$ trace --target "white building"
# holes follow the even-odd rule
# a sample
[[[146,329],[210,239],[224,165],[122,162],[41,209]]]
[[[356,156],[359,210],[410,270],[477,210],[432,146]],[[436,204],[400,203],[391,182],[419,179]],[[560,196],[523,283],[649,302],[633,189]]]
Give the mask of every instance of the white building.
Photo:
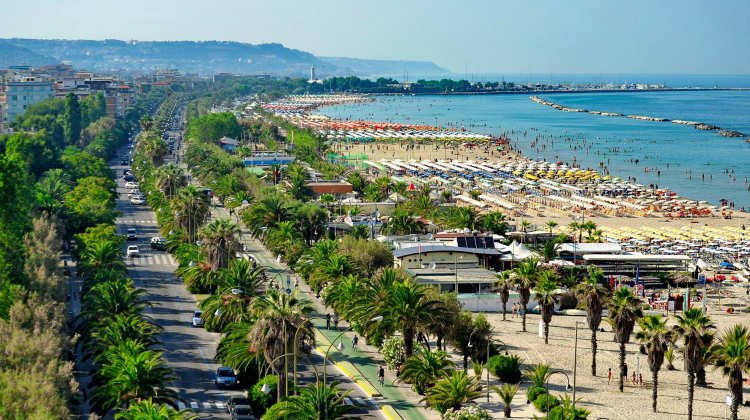
[[[53,82],[49,81],[45,81],[35,77],[28,76],[24,76],[5,82],[0,89],[0,129],[7,128],[7,125],[15,121],[16,118],[24,113],[28,107],[32,105],[54,96]]]

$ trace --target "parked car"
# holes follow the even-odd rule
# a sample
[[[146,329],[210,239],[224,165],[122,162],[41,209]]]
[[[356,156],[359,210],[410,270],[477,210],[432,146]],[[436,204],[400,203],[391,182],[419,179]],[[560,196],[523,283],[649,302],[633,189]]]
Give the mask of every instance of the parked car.
[[[231,415],[233,412],[235,407],[242,407],[244,406],[249,407],[250,403],[248,399],[244,397],[231,396],[227,402],[227,412]]]
[[[165,239],[161,237],[152,237],[150,241],[151,248],[157,250],[166,250],[166,244],[167,244]]]
[[[126,239],[129,240],[137,240],[137,232],[135,228],[127,228],[126,235]]]
[[[198,310],[194,312],[192,319],[192,326],[195,327],[202,327],[204,323],[202,316],[202,311]]]
[[[130,203],[134,205],[143,205],[145,202],[144,198],[142,196],[138,195],[134,195],[130,200]]]
[[[136,178],[131,174],[125,174],[123,177],[123,179],[127,182],[135,182],[136,180]]]
[[[238,379],[232,368],[224,366],[217,368],[215,379],[215,385],[219,388],[229,388],[234,387],[238,385]]]
[[[133,189],[137,189],[139,188],[139,184],[137,182],[129,181],[125,183],[125,187],[128,188]]]
[[[139,247],[136,245],[129,245],[127,248],[126,253],[127,257],[131,258],[136,257],[139,255]]]

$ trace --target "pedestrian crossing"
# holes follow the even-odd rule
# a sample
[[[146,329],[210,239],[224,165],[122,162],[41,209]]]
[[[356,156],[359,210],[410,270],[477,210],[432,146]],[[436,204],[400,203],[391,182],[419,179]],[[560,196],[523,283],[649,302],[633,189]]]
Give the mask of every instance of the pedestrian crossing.
[[[177,259],[170,254],[166,253],[158,253],[156,254],[142,254],[136,257],[126,258],[126,266],[133,266],[156,265],[166,265],[177,266],[178,264]]]
[[[116,219],[116,224],[153,224],[155,225],[157,223],[156,220],[145,220],[125,219],[118,219],[120,218]]]
[[[179,410],[183,410],[188,409],[195,411],[208,410],[226,410],[226,404],[221,401],[187,401],[177,400],[177,406]]]

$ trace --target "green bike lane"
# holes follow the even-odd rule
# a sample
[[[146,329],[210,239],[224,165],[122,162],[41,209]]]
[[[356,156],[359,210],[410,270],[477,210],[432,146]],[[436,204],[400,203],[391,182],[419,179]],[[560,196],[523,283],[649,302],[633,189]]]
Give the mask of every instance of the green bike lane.
[[[325,338],[316,343],[321,354],[330,349],[327,357],[366,391],[374,389],[383,397],[375,399],[381,406],[386,405],[390,406],[400,418],[417,420],[428,419],[439,419],[437,413],[428,411],[417,403],[422,398],[409,388],[408,384],[398,383],[393,372],[386,371],[384,386],[378,384],[378,369],[383,363],[377,348],[365,344],[363,339],[359,339],[358,352],[352,349],[352,340],[354,333],[350,331],[344,332],[349,326],[345,323],[339,323],[339,329],[325,329],[325,315],[330,312],[303,281],[283,263],[277,261],[259,241],[243,230],[240,238],[245,247],[244,252],[252,255],[260,265],[264,266],[270,278],[276,282],[284,289],[288,288],[293,289],[298,285],[299,293],[308,297],[314,305],[316,313],[312,320],[318,331],[317,336]],[[222,217],[229,217],[225,208],[213,207],[213,213]],[[386,418],[396,418],[386,407],[383,413]],[[348,372],[347,362],[354,366],[357,372]],[[339,351],[336,345],[340,340],[344,345],[343,351]],[[337,340],[334,346],[330,346],[333,339]]]

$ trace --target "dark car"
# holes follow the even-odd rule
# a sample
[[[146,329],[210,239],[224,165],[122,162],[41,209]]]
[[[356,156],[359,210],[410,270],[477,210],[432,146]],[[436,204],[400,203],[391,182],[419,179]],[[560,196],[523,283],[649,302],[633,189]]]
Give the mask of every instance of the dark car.
[[[236,406],[231,415],[232,420],[255,420],[256,418],[252,413],[251,407],[247,406]]]
[[[227,404],[227,412],[231,415],[236,407],[250,407],[250,401],[246,398],[233,396],[228,399]]]
[[[238,379],[232,368],[228,367],[219,367],[216,372],[215,385],[219,388],[229,388],[234,387],[238,385]]]
[[[133,175],[129,174],[128,175],[124,175],[123,178],[126,182],[135,182],[136,180],[136,179]]]
[[[129,164],[129,160],[127,159],[121,159],[120,162],[121,165],[127,165]]]

